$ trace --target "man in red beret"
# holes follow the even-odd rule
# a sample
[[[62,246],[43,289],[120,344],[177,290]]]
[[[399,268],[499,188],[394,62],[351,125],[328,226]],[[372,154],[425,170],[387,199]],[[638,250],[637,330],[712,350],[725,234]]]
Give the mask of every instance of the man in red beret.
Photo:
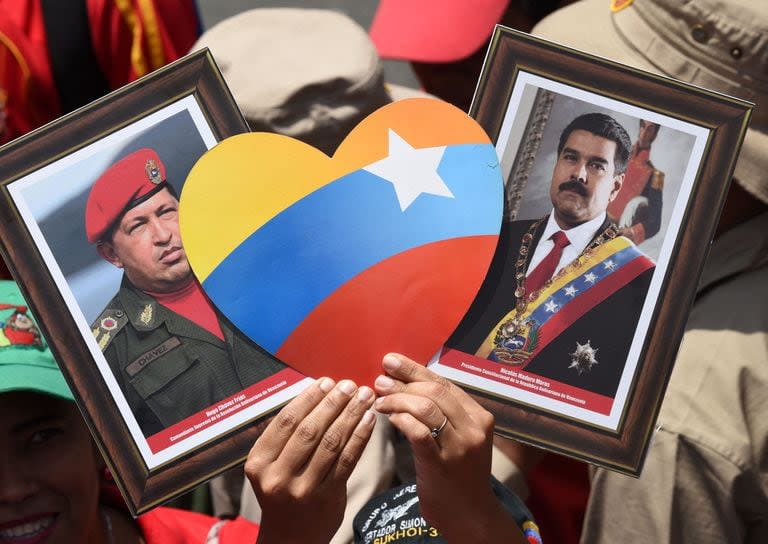
[[[104,259],[125,272],[118,292],[92,326],[96,338],[143,432],[149,436],[206,408],[285,368],[283,364],[258,349],[226,322],[220,319],[193,275],[180,238],[178,219],[178,201],[173,187],[167,183],[165,167],[155,151],[145,148],[134,152],[115,163],[94,183],[87,201],[85,220],[87,237]]]

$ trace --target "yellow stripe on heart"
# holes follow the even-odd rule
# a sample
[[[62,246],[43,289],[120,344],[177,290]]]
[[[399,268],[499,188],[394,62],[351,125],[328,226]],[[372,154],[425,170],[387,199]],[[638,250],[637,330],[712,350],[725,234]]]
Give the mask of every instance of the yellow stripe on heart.
[[[332,158],[312,147],[290,137],[267,133],[242,134],[225,139],[202,156],[191,170],[183,188],[180,205],[180,226],[183,243],[198,280],[203,282],[222,261],[254,232],[282,211],[309,194],[345,175],[383,159],[388,155],[388,130],[392,129],[415,148],[474,143],[489,143],[490,139],[479,125],[458,108],[440,100],[419,98],[399,101],[380,108],[366,118],[349,133]]]
[[[276,134],[256,133],[234,136],[223,141],[205,154],[193,167],[184,185],[180,205],[180,226],[182,239],[188,255],[195,266],[195,274],[201,282],[236,248],[249,236],[280,212],[308,194],[339,177],[343,164],[332,160],[322,152],[297,140]]]

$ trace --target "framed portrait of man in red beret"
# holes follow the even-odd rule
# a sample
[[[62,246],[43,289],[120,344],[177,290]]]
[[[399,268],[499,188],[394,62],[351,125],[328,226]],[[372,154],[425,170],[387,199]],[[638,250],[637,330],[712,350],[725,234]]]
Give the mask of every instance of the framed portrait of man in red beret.
[[[136,514],[166,500],[244,458],[264,418],[299,392],[308,380],[248,340],[208,301],[189,265],[179,228],[179,198],[187,176],[198,159],[224,137],[248,131],[247,127],[207,50],[194,54],[4,147],[0,153],[0,177],[2,181],[2,235],[5,257],[28,294],[53,349],[132,511]],[[250,439],[236,439],[244,432]]]
[[[497,27],[470,112],[494,140],[505,184],[505,209],[499,244],[484,283],[465,317],[432,365],[433,370],[473,390],[495,415],[499,433],[627,473],[638,474],[708,247],[725,194],[752,104],[617,64],[502,27]]]

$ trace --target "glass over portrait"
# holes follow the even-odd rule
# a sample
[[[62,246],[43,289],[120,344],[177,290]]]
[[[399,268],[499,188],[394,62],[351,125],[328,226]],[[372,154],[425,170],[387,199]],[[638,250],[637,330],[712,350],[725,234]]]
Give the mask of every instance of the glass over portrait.
[[[725,196],[752,104],[574,50],[497,25],[470,110],[495,144],[505,185],[504,217],[497,249],[484,282],[463,320],[429,367],[463,386],[496,417],[496,433],[633,475],[640,472],[706,254]]]
[[[664,274],[701,159],[708,130],[522,72],[519,77],[496,145],[506,183],[506,215],[496,256],[480,293],[439,360],[448,375],[466,383],[582,421],[613,430],[617,430]]]
[[[225,137],[248,130],[207,49],[193,54],[1,148],[0,173],[4,198],[0,207],[4,256],[18,279],[106,459],[134,515],[172,498],[244,459],[251,444],[266,425],[268,416],[301,391],[310,380],[288,367],[248,339],[211,304],[192,273],[179,226],[180,198],[189,171],[201,156]]]

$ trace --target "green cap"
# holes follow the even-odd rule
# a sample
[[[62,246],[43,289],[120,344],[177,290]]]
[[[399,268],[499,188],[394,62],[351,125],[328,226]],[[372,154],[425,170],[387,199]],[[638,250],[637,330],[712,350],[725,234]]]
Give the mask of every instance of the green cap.
[[[75,400],[68,386],[21,293],[15,282],[6,280],[0,280],[0,394],[15,391],[31,391],[55,396],[68,400]]]

